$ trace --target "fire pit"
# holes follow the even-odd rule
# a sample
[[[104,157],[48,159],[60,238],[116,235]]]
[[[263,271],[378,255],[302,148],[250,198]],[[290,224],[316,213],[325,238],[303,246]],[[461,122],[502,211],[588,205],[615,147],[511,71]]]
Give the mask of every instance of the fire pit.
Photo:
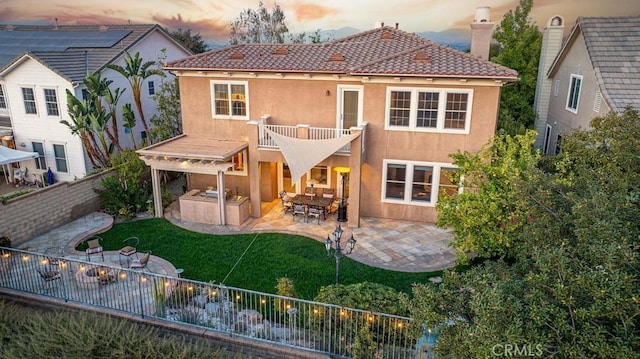
[[[112,268],[102,266],[92,267],[86,269],[82,265],[78,270],[75,275],[76,281],[80,283],[97,283],[101,285],[112,283],[116,281],[116,274]]]

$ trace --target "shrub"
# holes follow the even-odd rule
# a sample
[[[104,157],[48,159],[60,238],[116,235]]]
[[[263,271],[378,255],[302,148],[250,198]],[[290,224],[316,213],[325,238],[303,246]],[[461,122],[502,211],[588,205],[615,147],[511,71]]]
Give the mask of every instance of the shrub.
[[[103,207],[106,212],[112,215],[118,215],[125,218],[130,218],[134,216],[138,209],[144,206],[149,195],[148,187],[143,179],[143,175],[146,169],[145,163],[131,150],[123,150],[120,156],[112,157],[112,165],[117,169],[117,173],[111,176],[106,176],[101,179],[102,189],[95,190],[103,201]]]

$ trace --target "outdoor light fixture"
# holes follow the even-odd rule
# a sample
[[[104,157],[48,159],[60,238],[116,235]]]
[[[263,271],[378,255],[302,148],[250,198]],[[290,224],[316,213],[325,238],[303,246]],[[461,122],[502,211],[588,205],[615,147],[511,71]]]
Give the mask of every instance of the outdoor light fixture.
[[[344,231],[339,223],[338,226],[331,235],[333,236],[333,242],[328,234],[325,244],[325,248],[327,252],[327,256],[330,256],[332,247],[335,243],[335,248],[333,254],[336,259],[336,284],[338,284],[339,280],[340,260],[343,255],[350,255],[355,247],[356,241],[351,233],[351,237],[347,241],[347,245],[344,254],[341,241]]]

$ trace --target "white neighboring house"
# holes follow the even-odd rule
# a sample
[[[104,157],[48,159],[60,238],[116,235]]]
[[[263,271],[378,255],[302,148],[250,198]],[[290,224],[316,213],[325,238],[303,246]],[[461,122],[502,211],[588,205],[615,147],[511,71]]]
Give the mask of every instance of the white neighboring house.
[[[114,81],[109,87],[126,89],[118,103],[118,119],[120,119],[120,108],[130,102],[136,116],[136,126],[133,130],[137,143],[147,136],[137,113],[129,83],[123,76],[107,67],[110,63],[125,67],[124,54],[128,51],[133,57],[138,51],[144,62],[159,60],[164,50],[165,61],[173,61],[193,54],[159,26],[153,25],[81,25],[38,26],[9,25],[0,31],[0,144],[20,150],[38,152],[41,156],[35,160],[22,163],[30,173],[41,173],[51,168],[57,181],[67,181],[82,177],[92,169],[79,136],[73,135],[68,127],[59,121],[65,120],[72,122],[67,112],[66,89],[80,99],[87,95],[83,81],[87,73],[102,72],[102,77]],[[152,95],[172,74],[167,73],[167,79],[155,75],[146,79],[141,89],[141,98],[147,124],[158,109]],[[118,128],[120,143],[123,147],[131,147],[130,133],[119,123]]]

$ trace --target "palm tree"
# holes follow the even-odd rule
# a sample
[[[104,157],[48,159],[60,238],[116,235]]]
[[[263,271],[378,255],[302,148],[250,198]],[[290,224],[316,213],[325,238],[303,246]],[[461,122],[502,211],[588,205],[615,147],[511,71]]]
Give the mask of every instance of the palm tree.
[[[133,133],[133,129],[136,123],[135,115],[132,110],[130,103],[126,103],[122,108],[123,122],[124,128],[128,128],[131,136],[132,144],[134,151],[136,148],[135,137]]]
[[[133,57],[127,52],[125,52],[125,67],[113,64],[108,65],[109,68],[119,73],[127,79],[131,86],[133,94],[134,101],[136,105],[139,117],[147,134],[150,132],[143,112],[141,100],[141,89],[143,81],[153,75],[157,75],[163,77],[165,76],[163,72],[156,68],[149,68],[157,63],[154,61],[143,62],[138,51]]]
[[[114,95],[109,86],[114,82],[108,79],[101,78],[101,72],[96,73],[89,73],[83,81],[90,96],[90,103],[96,110],[99,113],[104,111],[102,100],[105,100],[109,108],[109,114],[111,117],[111,126],[104,126],[104,131],[111,142],[115,146],[120,153],[121,151],[121,147],[119,143],[119,139],[117,121],[115,110],[115,105],[123,91],[119,88],[117,88]]]
[[[65,120],[59,121],[68,127],[73,135],[77,135],[81,138],[85,151],[90,162],[93,167],[109,167],[109,161],[99,148],[96,141],[90,124],[88,118],[91,107],[88,102],[79,100],[68,90],[66,90],[68,112],[71,118],[71,122]]]

